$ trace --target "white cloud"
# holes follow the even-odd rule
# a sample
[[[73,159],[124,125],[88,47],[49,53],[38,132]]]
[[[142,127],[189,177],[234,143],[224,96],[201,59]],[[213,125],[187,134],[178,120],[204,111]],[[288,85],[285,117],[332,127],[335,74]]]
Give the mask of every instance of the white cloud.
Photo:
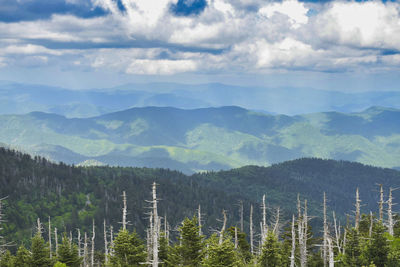
[[[9,23],[0,23],[0,42],[2,62],[13,62],[18,65],[17,57],[33,58],[37,55],[43,64],[57,64],[70,66],[83,67],[138,74],[157,74],[168,75],[183,72],[263,72],[267,70],[286,70],[299,69],[315,71],[360,70],[369,70],[399,67],[398,55],[381,56],[385,50],[400,50],[400,3],[383,3],[379,1],[353,2],[340,1],[323,4],[313,4],[290,0],[279,2],[256,0],[208,0],[206,9],[198,15],[186,17],[173,15],[169,7],[178,0],[121,0],[126,10],[121,12],[114,0],[92,0],[93,4],[108,11],[109,15],[92,18],[80,18],[70,15],[53,15],[50,19],[34,21]],[[47,46],[49,42],[56,45],[61,42],[67,48],[69,43],[80,44],[88,49],[73,48],[60,50]],[[116,44],[129,46],[135,44],[142,48],[112,48]],[[99,49],[94,44],[104,45],[108,44],[111,48]],[[207,51],[215,49],[221,50],[213,53]],[[309,16],[311,7],[313,15]]]

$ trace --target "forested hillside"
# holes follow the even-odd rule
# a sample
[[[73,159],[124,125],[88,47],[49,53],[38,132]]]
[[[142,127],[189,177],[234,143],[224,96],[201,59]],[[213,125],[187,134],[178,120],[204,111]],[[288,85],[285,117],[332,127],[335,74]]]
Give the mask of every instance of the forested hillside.
[[[225,170],[250,165],[266,166],[301,157],[315,157],[354,161],[388,168],[399,167],[400,147],[400,110],[375,107],[359,113],[351,113],[325,112],[298,116],[268,115],[251,111],[238,107],[225,107],[188,110],[166,107],[156,107],[136,108],[85,119],[69,119],[59,115],[36,112],[25,115],[0,115],[0,142],[5,143],[16,149],[71,164],[106,164],[116,166],[159,167],[179,170],[187,174],[207,170]]]
[[[90,230],[93,218],[99,230],[105,218],[107,225],[114,225],[115,229],[119,228],[122,216],[122,192],[126,191],[128,203],[128,221],[130,221],[129,229],[135,229],[143,236],[148,223],[149,204],[145,200],[151,200],[151,184],[155,181],[158,185],[160,216],[167,216],[169,222],[173,228],[186,217],[190,217],[196,213],[199,205],[204,213],[204,231],[208,233],[209,227],[215,227],[223,209],[227,210],[229,221],[233,223],[238,222],[237,204],[241,199],[246,207],[250,205],[246,198],[241,198],[226,194],[216,189],[202,187],[193,179],[178,172],[164,169],[131,168],[113,167],[76,167],[63,164],[54,164],[43,158],[39,157],[32,158],[28,155],[0,148],[0,197],[8,197],[4,202],[3,212],[7,223],[3,225],[3,235],[6,241],[13,241],[19,243],[29,240],[34,231],[37,217],[46,221],[50,215],[53,225],[62,231],[75,231],[79,227],[82,232]]]

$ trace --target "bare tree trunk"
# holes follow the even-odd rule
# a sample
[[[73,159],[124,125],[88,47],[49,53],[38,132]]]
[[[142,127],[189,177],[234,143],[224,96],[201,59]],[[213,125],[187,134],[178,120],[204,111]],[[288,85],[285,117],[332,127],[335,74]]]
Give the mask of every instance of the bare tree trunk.
[[[275,223],[274,227],[273,232],[276,236],[278,239],[279,237],[279,226],[280,212],[280,208],[278,207],[276,212],[275,219]]]
[[[55,244],[55,249],[56,257],[58,257],[58,239],[57,228],[54,228],[54,232]]]
[[[240,203],[240,207],[239,211],[240,215],[240,228],[241,232],[243,232],[244,226],[244,219],[243,221],[244,211],[243,202],[241,199]]]
[[[359,197],[359,190],[357,187],[356,194],[356,201],[355,208],[356,206],[355,221],[355,227],[358,231],[359,226],[360,214],[360,205],[361,201]]]
[[[78,256],[81,257],[81,235],[79,227],[78,230]]]
[[[250,226],[249,232],[250,230],[250,244],[251,254],[254,255],[254,251],[253,236],[253,205],[251,205],[250,210],[250,216],[249,220]]]
[[[105,253],[104,251],[105,257],[105,262],[107,265],[108,261],[108,247],[107,232],[106,226],[106,222],[105,218],[103,223],[104,233],[104,241]]]
[[[334,211],[333,211],[334,228],[335,232],[336,245],[337,245],[339,252],[341,251],[340,236],[340,226],[339,224],[339,229],[338,231],[336,218],[335,213]]]
[[[3,220],[4,213],[3,215],[2,210],[3,205],[2,202],[4,199],[3,197],[1,200],[0,198],[0,232],[1,232],[3,228],[1,227],[3,226],[1,226],[4,221]],[[4,247],[3,249],[4,244],[2,242],[3,236],[0,235],[0,258],[1,256],[4,252]]]
[[[201,213],[201,206],[199,203],[198,210],[198,222],[199,232],[199,236],[202,236],[202,223],[201,220],[202,220],[201,216],[202,218]]]
[[[237,227],[235,227],[235,234],[234,241],[235,249],[239,248],[238,247],[238,238]]]
[[[327,240],[328,244],[329,256],[329,267],[334,267],[334,254],[333,249],[332,242],[331,238],[328,238]]]
[[[126,230],[127,220],[126,222],[127,212],[127,202],[126,193],[127,192],[123,191],[123,211],[122,222],[123,230]]]
[[[111,224],[110,229],[110,246],[109,255],[112,256],[114,255],[114,240],[113,231],[113,227]]]
[[[92,224],[92,236],[91,243],[92,241],[91,246],[91,266],[94,267],[94,258],[95,244],[94,239],[95,241],[95,224],[93,219]]]
[[[37,218],[37,233],[41,236],[43,231],[42,226],[40,220],[40,218]]]
[[[295,217],[293,214],[292,219],[291,235],[292,241],[291,253],[290,260],[290,267],[295,267],[295,253],[296,241],[295,224]]]
[[[380,194],[379,209],[379,219],[382,223],[383,221],[383,205],[384,201],[383,186],[384,185],[380,184]]]
[[[52,257],[52,245],[51,240],[52,242],[51,238],[52,240],[51,234],[52,230],[51,229],[51,220],[49,215],[48,220],[48,234],[49,250],[49,254],[51,259]]]
[[[87,234],[85,231],[84,238],[84,250],[83,252],[84,258],[83,262],[84,260],[84,267],[87,267],[88,265],[88,245]]]
[[[389,190],[388,208],[388,228],[389,234],[393,236],[394,234],[394,223],[392,210],[393,202],[392,191],[393,191],[391,187]]]
[[[266,238],[267,230],[266,213],[266,211],[265,194],[263,195],[262,204],[262,214],[263,216],[261,236],[262,240],[261,239],[262,246],[264,243]]]
[[[307,265],[307,250],[308,230],[308,224],[307,205],[307,200],[305,200],[304,203],[304,211],[302,219],[302,240],[300,250],[300,263],[301,267],[306,267]]]
[[[342,248],[343,246],[342,253],[345,254],[345,250],[347,239],[347,230],[345,227],[344,231],[343,244]]]
[[[152,192],[153,198],[152,202],[153,206],[153,219],[154,223],[152,241],[153,239],[153,254],[152,265],[153,267],[157,267],[158,265],[158,252],[159,246],[158,248],[159,230],[159,221],[157,207],[157,202],[158,202],[156,194],[156,184],[154,181],[152,188]]]
[[[323,261],[324,267],[326,267],[328,258],[328,231],[327,220],[326,201],[326,194],[324,191],[323,196]]]
[[[373,237],[372,236],[373,224],[373,218],[372,211],[370,211],[370,221],[369,234],[369,238]]]
[[[222,211],[223,215],[223,224],[222,228],[220,232],[219,241],[219,245],[222,245],[223,241],[223,238],[226,227],[227,219],[227,215],[225,210]]]

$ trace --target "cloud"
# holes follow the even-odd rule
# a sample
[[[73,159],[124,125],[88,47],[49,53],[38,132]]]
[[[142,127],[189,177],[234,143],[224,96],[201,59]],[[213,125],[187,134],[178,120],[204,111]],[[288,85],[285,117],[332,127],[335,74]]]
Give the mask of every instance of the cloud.
[[[56,4],[36,17],[29,15],[30,10],[37,10],[44,2],[36,0],[7,4],[0,8],[0,13],[20,7],[25,7],[16,15],[24,18],[0,23],[1,66],[23,63],[25,58],[38,64],[59,66],[63,68],[106,69],[110,71],[133,74],[170,75],[183,72],[216,73],[261,73],[279,71],[347,72],[362,71],[370,72],[398,68],[400,63],[398,57],[400,53],[400,4],[395,2],[368,1],[364,2],[344,1],[303,1],[293,0],[273,1],[251,0],[109,0],[66,1],[54,0]],[[96,10],[102,10],[96,15],[87,15]]]

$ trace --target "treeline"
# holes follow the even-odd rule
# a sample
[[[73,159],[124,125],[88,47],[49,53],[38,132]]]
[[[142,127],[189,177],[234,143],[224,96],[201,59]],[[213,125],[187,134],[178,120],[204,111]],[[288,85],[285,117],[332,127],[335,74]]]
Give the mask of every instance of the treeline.
[[[168,219],[158,215],[160,201],[157,197],[157,186],[153,182],[152,197],[148,202],[148,222],[146,230],[146,238],[142,239],[135,230],[129,231],[127,198],[124,191],[122,199],[123,206],[120,212],[121,229],[114,233],[112,226],[107,226],[105,220],[103,225],[104,237],[101,248],[96,246],[94,241],[97,237],[94,222],[91,233],[78,231],[78,236],[64,232],[59,245],[57,230],[52,228],[50,218],[48,224],[47,241],[43,225],[38,218],[35,236],[32,237],[29,250],[22,244],[14,255],[7,248],[7,243],[0,246],[0,267],[33,266],[37,267],[66,266],[78,267],[111,266],[166,266],[215,267],[230,266],[234,267],[245,266],[251,267],[274,266],[302,266],[360,266],[393,267],[400,266],[400,225],[392,209],[393,205],[392,190],[389,191],[389,196],[385,198],[383,190],[380,191],[379,214],[361,214],[359,192],[355,196],[355,216],[342,227],[334,215],[330,218],[327,213],[326,198],[325,193],[322,202],[321,216],[324,222],[322,236],[312,232],[309,222],[313,218],[308,215],[307,200],[298,199],[297,206],[298,214],[294,214],[290,222],[281,221],[279,208],[272,213],[268,211],[264,195],[261,207],[261,221],[253,221],[253,206],[251,206],[249,230],[250,237],[244,233],[243,217],[239,224],[229,227],[226,211],[222,209],[220,225],[212,234],[204,235],[202,222],[203,215],[200,205],[195,215],[190,218],[185,218],[177,229],[178,234],[176,240],[169,235],[173,230],[168,223]]]

